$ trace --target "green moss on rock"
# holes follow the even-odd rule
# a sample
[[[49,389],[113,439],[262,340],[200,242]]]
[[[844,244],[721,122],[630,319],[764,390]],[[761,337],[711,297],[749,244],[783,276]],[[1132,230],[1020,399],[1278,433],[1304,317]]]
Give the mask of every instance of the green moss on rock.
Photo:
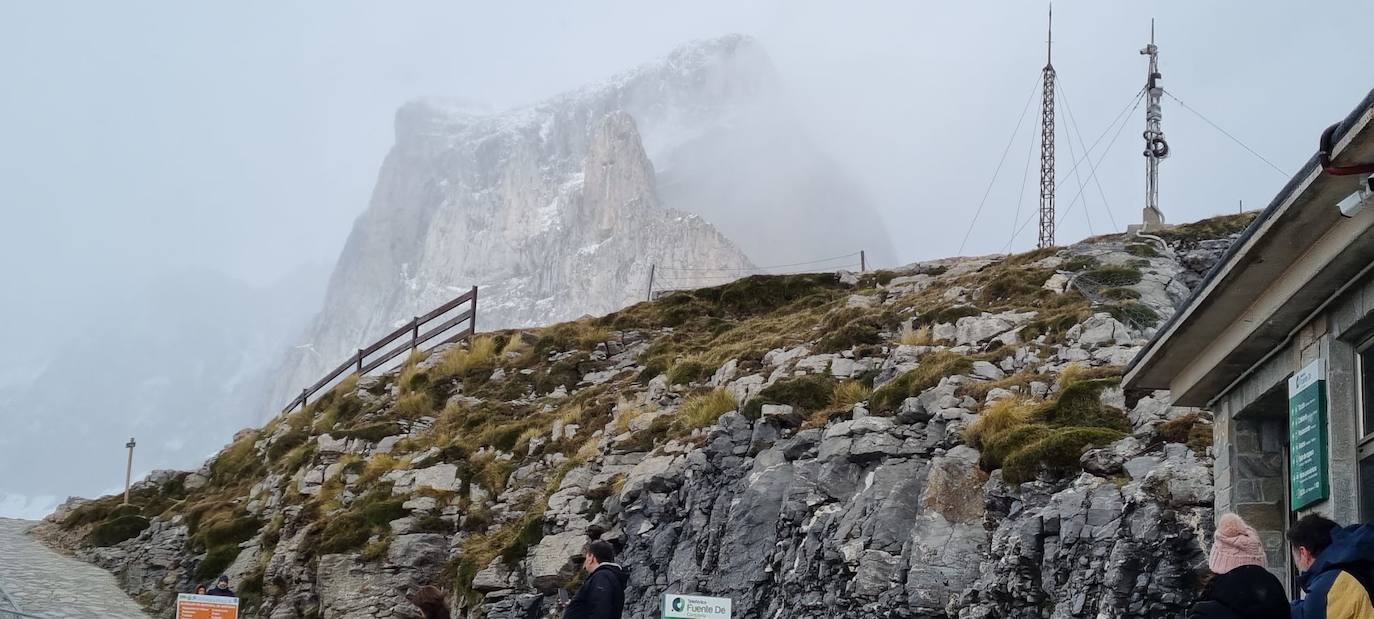
[[[1004,479],[1010,483],[1020,483],[1034,479],[1042,469],[1056,476],[1063,476],[1080,470],[1080,458],[1087,449],[1104,446],[1125,437],[1126,433],[1106,428],[1084,427],[1055,429],[1006,456],[1002,469]]]
[[[828,376],[809,374],[789,379],[781,380],[764,389],[747,403],[742,413],[748,418],[759,418],[763,404],[776,404],[789,405],[806,413],[821,410],[832,404],[835,381]]]
[[[1138,268],[1133,266],[1106,266],[1083,272],[1080,277],[1087,282],[1105,287],[1120,287],[1129,286],[1139,283],[1142,279],[1142,274]]]
[[[116,516],[96,526],[91,532],[88,539],[91,543],[97,546],[111,546],[135,537],[150,526],[150,521],[141,515],[125,514]]]

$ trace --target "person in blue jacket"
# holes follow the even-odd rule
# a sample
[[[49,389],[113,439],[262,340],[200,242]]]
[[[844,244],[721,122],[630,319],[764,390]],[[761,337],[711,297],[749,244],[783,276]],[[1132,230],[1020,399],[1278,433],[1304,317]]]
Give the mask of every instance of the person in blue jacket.
[[[1312,514],[1299,519],[1288,531],[1287,536],[1295,564],[1301,571],[1299,582],[1306,596],[1291,604],[1291,619],[1374,619],[1374,605],[1371,601],[1370,584],[1374,582],[1374,526],[1366,524],[1342,528],[1331,520]]]

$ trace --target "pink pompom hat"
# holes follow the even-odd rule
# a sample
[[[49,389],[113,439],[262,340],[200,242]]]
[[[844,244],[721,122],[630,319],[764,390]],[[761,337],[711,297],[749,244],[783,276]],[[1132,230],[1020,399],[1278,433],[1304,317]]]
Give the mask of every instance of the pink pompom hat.
[[[1267,567],[1267,560],[1261,539],[1255,529],[1251,527],[1238,515],[1228,512],[1219,518],[1208,562],[1210,570],[1217,574],[1224,574],[1240,566],[1251,565]]]

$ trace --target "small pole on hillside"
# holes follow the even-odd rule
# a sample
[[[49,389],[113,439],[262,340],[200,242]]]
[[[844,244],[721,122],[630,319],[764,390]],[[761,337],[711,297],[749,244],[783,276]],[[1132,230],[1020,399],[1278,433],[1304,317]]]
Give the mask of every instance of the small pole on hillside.
[[[124,505],[128,505],[130,500],[130,492],[132,469],[133,454],[136,443],[132,436],[126,445],[128,452],[128,456],[126,472],[126,482],[124,496]]]
[[[651,264],[648,279],[648,286],[646,296],[646,301],[652,301],[653,282],[654,282],[656,264]]]
[[[866,260],[865,251],[861,250],[859,253],[860,261],[860,272],[866,272]]]
[[[1243,214],[1244,210],[1243,209],[1243,200],[1238,200],[1238,214]]]

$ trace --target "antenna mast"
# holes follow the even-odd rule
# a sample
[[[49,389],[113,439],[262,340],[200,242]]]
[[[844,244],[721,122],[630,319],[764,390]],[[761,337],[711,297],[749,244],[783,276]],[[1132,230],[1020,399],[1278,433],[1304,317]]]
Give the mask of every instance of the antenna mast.
[[[1054,97],[1056,73],[1052,65],[1052,4],[1050,5],[1047,33],[1047,62],[1043,70],[1042,115],[1040,194],[1040,210],[1038,248],[1052,247],[1055,243],[1055,143]]]
[[[1154,22],[1152,18],[1150,43],[1139,52],[1149,57],[1147,80],[1145,88],[1147,97],[1146,118],[1146,127],[1144,132],[1145,148],[1143,152],[1147,165],[1147,176],[1146,199],[1142,215],[1143,230],[1148,231],[1163,227],[1164,217],[1159,205],[1159,162],[1169,155],[1169,147],[1165,139],[1161,126],[1162,119],[1161,100],[1163,90],[1159,83],[1162,77],[1158,70],[1158,49],[1155,43]]]

